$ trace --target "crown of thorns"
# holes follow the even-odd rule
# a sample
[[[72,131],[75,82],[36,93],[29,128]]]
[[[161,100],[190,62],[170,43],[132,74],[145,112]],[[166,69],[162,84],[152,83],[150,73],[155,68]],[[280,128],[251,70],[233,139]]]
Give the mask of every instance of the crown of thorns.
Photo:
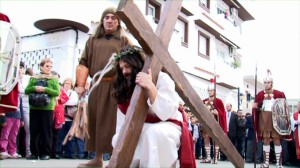
[[[126,49],[119,52],[114,55],[114,60],[117,61],[121,59],[123,55],[124,56],[127,55],[131,55],[135,53],[140,53],[142,50],[142,48],[136,46],[132,46],[127,48]]]

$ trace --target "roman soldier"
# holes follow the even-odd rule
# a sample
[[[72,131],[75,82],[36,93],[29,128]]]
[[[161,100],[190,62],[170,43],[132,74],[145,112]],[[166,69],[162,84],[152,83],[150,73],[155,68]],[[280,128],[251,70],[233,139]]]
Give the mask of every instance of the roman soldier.
[[[255,97],[255,102],[254,100],[252,112],[255,117],[254,122],[255,120],[256,131],[258,139],[263,140],[264,144],[263,148],[264,156],[264,163],[259,167],[264,168],[269,168],[270,143],[272,139],[274,143],[274,148],[276,156],[277,167],[282,168],[282,147],[280,142],[282,138],[289,139],[292,137],[289,135],[281,135],[274,129],[273,120],[272,116],[273,112],[272,108],[276,99],[286,99],[284,92],[273,89],[273,79],[269,70],[268,69],[267,75],[264,79],[264,90],[260,91]]]
[[[209,97],[203,100],[204,105],[205,105],[217,121],[225,133],[227,133],[227,129],[226,114],[225,110],[224,105],[221,99],[217,98],[216,99],[215,82],[212,78],[211,80],[210,79],[211,83],[208,87],[208,93]],[[212,161],[210,154],[211,153],[210,150],[211,150],[210,146],[210,138],[206,131],[204,129],[203,134],[203,136],[205,145],[206,159],[201,160],[200,163],[210,163],[217,164],[217,160],[219,152],[219,145],[218,147],[215,143],[214,148],[214,158]]]

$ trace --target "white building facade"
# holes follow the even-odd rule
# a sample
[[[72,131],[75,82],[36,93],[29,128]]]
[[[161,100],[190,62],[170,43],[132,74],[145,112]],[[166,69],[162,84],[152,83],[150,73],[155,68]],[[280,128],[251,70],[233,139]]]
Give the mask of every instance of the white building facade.
[[[234,110],[250,108],[247,102],[246,96],[249,91],[254,89],[253,80],[244,80],[242,68],[242,51],[243,45],[241,41],[243,31],[242,26],[244,22],[255,19],[238,0],[183,0],[182,6],[168,49],[170,54],[177,63],[202,100],[207,97],[207,87],[212,79],[216,74],[217,88],[217,97],[223,100],[224,103],[232,103]],[[49,57],[54,60],[54,70],[60,74],[62,79],[66,77],[71,77],[75,78],[75,68],[78,63],[78,59],[81,55],[85,42],[100,20],[90,19],[89,33],[67,28],[63,31],[57,30],[46,31],[43,33],[36,35],[22,37],[23,44],[21,60],[25,62],[27,66],[33,68],[35,72],[38,72],[38,64],[41,58]],[[151,26],[155,30],[166,2],[165,0],[135,0],[135,2]],[[103,1],[99,1],[99,17],[103,10],[107,7],[113,6],[117,7],[119,1],[114,0],[108,1],[106,1],[111,3],[103,3]],[[135,39],[131,40],[138,45]],[[250,95],[254,96],[254,90]],[[76,22],[76,17],[72,20]]]

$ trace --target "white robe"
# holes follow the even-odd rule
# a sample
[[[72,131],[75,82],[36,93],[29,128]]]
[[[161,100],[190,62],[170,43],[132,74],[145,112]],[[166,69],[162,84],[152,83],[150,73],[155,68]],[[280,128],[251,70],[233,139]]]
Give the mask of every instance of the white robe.
[[[157,96],[153,104],[151,104],[149,98],[147,101],[150,111],[151,112],[156,114],[162,121],[157,123],[144,123],[144,124],[133,159],[130,167],[175,167],[178,157],[178,150],[180,146],[181,131],[181,127],[173,123],[169,122],[164,122],[170,118],[175,119],[179,121],[183,121],[182,114],[178,110],[179,105],[177,93],[175,91],[175,85],[171,78],[165,73],[160,72],[156,85],[158,92]],[[116,132],[113,137],[112,144],[114,148],[120,131],[124,123],[126,117],[118,108],[117,117],[117,123]]]

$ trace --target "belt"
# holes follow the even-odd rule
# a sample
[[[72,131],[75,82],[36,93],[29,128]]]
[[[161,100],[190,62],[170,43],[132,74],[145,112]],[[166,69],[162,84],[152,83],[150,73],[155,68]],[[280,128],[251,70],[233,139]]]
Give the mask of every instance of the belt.
[[[104,77],[100,80],[103,81],[113,81],[115,77],[116,76],[111,76],[109,77]],[[99,75],[95,77],[94,82],[98,81]]]
[[[110,76],[112,77],[104,77],[100,80],[103,81],[110,81],[114,80],[114,76]]]

